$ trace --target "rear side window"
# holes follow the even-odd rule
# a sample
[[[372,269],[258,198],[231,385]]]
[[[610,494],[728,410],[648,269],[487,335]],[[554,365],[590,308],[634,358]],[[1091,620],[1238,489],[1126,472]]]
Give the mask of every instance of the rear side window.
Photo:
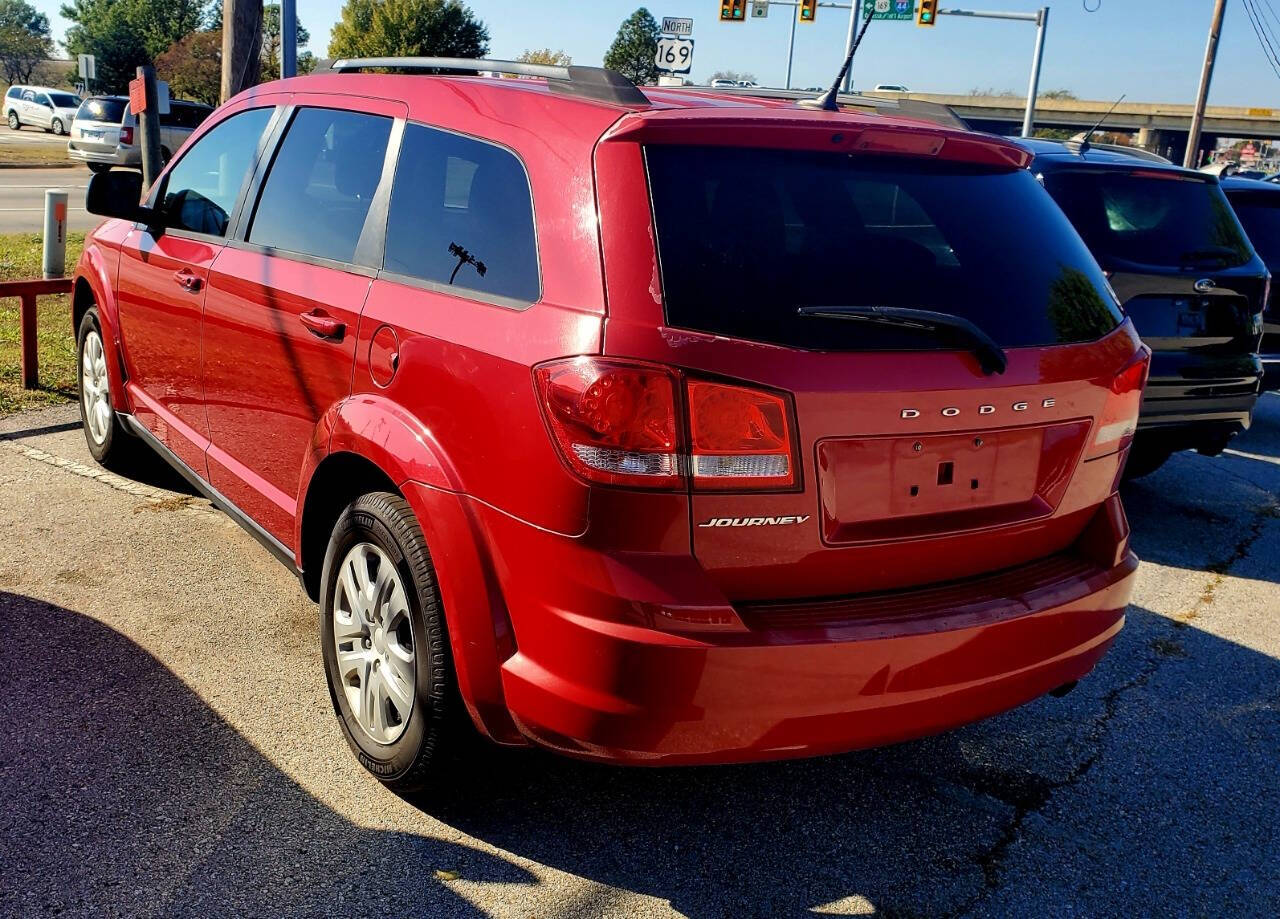
[[[21,87],[15,86],[11,86],[6,94],[6,97],[11,99],[20,97],[22,92]]]
[[[229,219],[247,175],[254,161],[261,136],[273,112],[272,108],[259,108],[235,114],[216,125],[186,152],[167,175],[160,207],[165,227],[219,236],[226,235]]]
[[[1247,263],[1254,254],[1218,183],[1157,170],[1122,171],[1106,169],[1087,170],[1055,170],[1045,175],[1045,185],[1103,264],[1123,263],[1164,267],[1233,267]]]
[[[515,155],[499,146],[411,123],[406,129],[390,201],[390,210],[386,236],[384,269],[389,272],[524,305],[540,298],[540,282],[530,188],[525,170]]]
[[[949,346],[922,330],[797,314],[800,306],[899,307],[949,313],[969,320],[1006,348],[1097,340],[1122,319],[1096,263],[1066,219],[1027,171],[998,171],[928,159],[905,159],[791,150],[651,146],[646,151],[667,321],[671,326],[815,350],[930,350]]]
[[[382,171],[392,120],[382,116],[320,108],[302,108],[296,113],[270,167],[248,237],[250,242],[276,249],[351,263]]]
[[[96,121],[116,124],[120,123],[124,115],[126,100],[118,99],[90,98],[83,102],[74,117],[78,120]]]
[[[1228,192],[1228,198],[1255,249],[1268,265],[1280,265],[1280,193]]]

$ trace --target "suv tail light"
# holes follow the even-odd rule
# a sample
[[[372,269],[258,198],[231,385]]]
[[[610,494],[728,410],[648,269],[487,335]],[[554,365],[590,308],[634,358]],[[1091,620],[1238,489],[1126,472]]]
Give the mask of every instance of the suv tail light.
[[[689,380],[687,384],[691,457],[690,471],[695,488],[718,490],[744,488],[790,487],[796,481],[788,403],[781,395],[735,385]]]
[[[127,126],[120,129],[120,143],[123,145],[132,145],[133,142],[134,130],[132,126]]]
[[[783,395],[744,386],[688,379],[675,370],[661,366],[593,357],[578,357],[535,367],[535,386],[553,439],[571,470],[588,481],[612,485],[672,490],[687,488],[718,490],[788,488],[796,483],[796,455],[790,406]]]
[[[1109,392],[1097,424],[1090,454],[1093,457],[1111,454],[1129,445],[1136,429],[1142,394],[1149,370],[1151,351],[1144,345],[1110,383]]]

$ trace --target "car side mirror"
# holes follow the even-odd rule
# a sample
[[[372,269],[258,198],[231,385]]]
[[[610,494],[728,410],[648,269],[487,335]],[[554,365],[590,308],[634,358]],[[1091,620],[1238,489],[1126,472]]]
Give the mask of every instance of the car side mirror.
[[[95,215],[118,218],[151,224],[156,219],[156,213],[152,208],[142,205],[142,175],[132,170],[111,170],[91,176],[86,193],[86,210]]]

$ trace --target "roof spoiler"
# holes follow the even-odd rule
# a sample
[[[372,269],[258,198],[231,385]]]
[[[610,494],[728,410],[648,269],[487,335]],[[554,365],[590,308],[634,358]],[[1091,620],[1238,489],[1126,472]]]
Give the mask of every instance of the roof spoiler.
[[[836,101],[838,105],[879,113],[894,112],[905,117],[918,119],[961,130],[972,130],[970,126],[948,106],[938,103],[921,100],[905,99],[890,99],[851,92],[837,94]],[[792,90],[777,88],[749,87],[727,88],[715,89],[716,94],[772,99],[801,101],[816,98],[812,90]],[[698,86],[688,86],[684,89],[699,90]]]
[[[328,69],[332,72],[349,73],[372,69],[383,69],[432,74],[471,74],[496,73],[546,79],[551,90],[561,93],[631,107],[648,107],[650,101],[632,82],[620,73],[606,68],[574,65],[562,66],[487,59],[431,57],[371,57],[338,59],[331,62]]]

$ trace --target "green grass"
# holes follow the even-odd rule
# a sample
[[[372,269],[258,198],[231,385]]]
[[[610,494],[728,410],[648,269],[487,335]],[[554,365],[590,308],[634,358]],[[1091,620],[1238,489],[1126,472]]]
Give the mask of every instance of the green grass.
[[[20,381],[19,300],[11,298],[0,299],[0,416],[29,408],[73,400],[77,394],[76,345],[71,327],[68,295],[39,297],[37,311],[38,389],[24,391]],[[0,234],[0,281],[40,278],[43,237],[37,233]],[[84,240],[84,233],[68,233],[66,263],[68,275],[78,261]]]

